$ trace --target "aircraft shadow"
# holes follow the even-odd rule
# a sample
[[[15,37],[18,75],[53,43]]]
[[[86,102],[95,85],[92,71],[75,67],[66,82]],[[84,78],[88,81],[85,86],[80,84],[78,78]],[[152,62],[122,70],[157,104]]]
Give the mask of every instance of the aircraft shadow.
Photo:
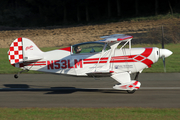
[[[29,85],[25,84],[5,84],[3,85],[7,88],[2,88],[1,87],[0,92],[9,91],[38,91],[36,92],[41,91],[48,92],[43,94],[70,94],[78,92],[96,92],[105,93],[109,94],[107,93],[122,94],[128,94],[124,91],[122,91],[110,89],[99,89],[93,88],[95,89],[91,88],[92,89],[87,88],[83,88],[69,87],[56,87],[44,88],[38,87],[40,88],[35,87],[37,88],[31,88]]]
[[[10,88],[30,88],[29,85],[25,84],[4,84],[5,87]]]
[[[122,93],[122,94],[127,92],[123,91],[115,90],[111,89],[113,90],[99,89],[91,89],[93,88],[90,89],[86,88],[82,88],[68,87],[56,87],[54,88],[50,88],[54,91],[51,91],[45,94],[69,94],[77,92],[92,92],[107,93],[118,93],[116,94]]]

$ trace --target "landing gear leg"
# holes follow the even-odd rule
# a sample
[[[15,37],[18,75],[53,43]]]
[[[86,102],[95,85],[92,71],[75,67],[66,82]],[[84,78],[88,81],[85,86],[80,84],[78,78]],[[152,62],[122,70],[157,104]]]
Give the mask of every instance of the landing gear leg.
[[[22,70],[16,74],[15,73],[14,78],[16,78],[17,79],[19,74],[20,74],[25,71],[30,71],[27,69],[23,70],[25,69]]]
[[[139,73],[140,72],[137,72],[135,78],[133,79],[138,81]]]

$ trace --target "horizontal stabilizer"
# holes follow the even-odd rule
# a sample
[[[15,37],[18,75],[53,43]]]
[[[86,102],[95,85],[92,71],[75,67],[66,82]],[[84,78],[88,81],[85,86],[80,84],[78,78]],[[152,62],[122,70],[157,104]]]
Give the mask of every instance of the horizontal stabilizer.
[[[30,61],[34,61],[43,59],[43,57],[41,56],[28,56],[30,57],[25,57],[24,60],[25,62]]]

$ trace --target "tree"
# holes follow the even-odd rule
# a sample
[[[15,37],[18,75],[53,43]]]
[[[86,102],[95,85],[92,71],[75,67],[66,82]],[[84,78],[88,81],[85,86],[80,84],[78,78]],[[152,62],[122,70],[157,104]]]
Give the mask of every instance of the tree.
[[[111,5],[110,0],[108,0],[107,5],[108,3],[108,18],[112,17],[111,16]]]
[[[155,15],[158,15],[158,0],[155,0]]]
[[[139,13],[138,8],[138,0],[135,0],[135,7],[136,17]]]
[[[173,11],[170,1],[168,0],[168,2],[171,14],[173,15]]]
[[[86,8],[86,21],[88,22],[89,21],[89,17],[88,4],[88,0],[86,0],[85,6]]]
[[[121,12],[120,5],[120,0],[116,0],[117,2],[117,15],[118,17],[121,16]]]

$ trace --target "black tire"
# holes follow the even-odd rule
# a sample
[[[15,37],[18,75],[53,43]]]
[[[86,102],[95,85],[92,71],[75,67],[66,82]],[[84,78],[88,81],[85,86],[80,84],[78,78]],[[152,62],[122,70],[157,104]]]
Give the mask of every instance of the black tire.
[[[16,78],[17,80],[18,76],[17,73],[16,75],[15,73],[14,78]]]
[[[136,90],[128,90],[126,91],[130,94],[133,94]]]

